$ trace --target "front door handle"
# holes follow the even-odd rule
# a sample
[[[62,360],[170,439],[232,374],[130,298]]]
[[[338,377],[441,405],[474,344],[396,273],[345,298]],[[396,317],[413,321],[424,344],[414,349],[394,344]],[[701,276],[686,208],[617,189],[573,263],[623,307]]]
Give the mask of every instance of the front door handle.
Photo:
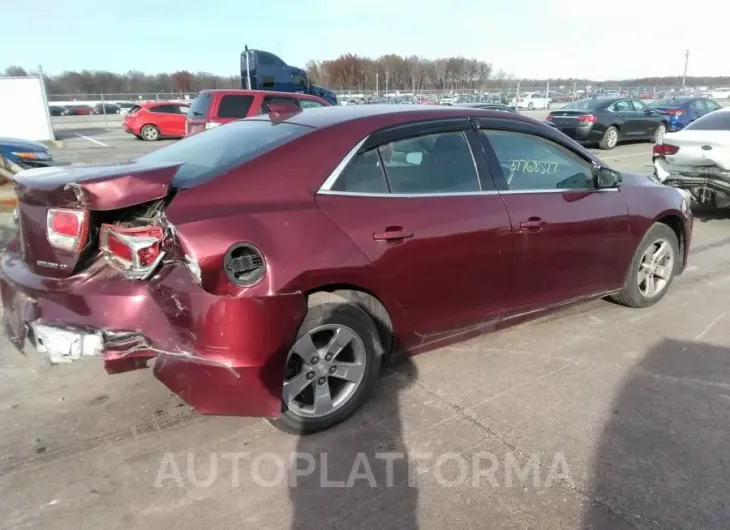
[[[527,221],[523,221],[518,224],[520,228],[526,231],[535,232],[539,232],[543,230],[546,224],[545,221],[538,217],[530,217]]]
[[[374,240],[389,241],[395,241],[407,239],[413,237],[413,233],[402,228],[398,226],[396,227],[389,227],[385,229],[385,231],[372,234]]]

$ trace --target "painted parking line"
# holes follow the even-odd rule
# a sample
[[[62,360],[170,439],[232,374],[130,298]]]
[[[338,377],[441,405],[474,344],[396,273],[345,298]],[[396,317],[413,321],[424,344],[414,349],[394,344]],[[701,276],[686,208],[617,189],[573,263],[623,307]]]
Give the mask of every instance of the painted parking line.
[[[648,154],[652,154],[652,151],[647,151],[645,152],[635,153],[619,155],[611,156],[604,156],[600,158],[607,159],[616,159],[629,157],[646,155]]]
[[[76,136],[103,147],[109,147],[108,145],[95,139],[76,133]]]

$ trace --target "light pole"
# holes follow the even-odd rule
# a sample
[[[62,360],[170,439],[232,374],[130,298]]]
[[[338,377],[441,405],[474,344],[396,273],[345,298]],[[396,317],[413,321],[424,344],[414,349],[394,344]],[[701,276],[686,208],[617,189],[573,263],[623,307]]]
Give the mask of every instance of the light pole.
[[[682,84],[683,88],[685,86],[688,63],[690,51],[691,50],[687,49],[685,55],[685,60],[683,76],[682,80]]]

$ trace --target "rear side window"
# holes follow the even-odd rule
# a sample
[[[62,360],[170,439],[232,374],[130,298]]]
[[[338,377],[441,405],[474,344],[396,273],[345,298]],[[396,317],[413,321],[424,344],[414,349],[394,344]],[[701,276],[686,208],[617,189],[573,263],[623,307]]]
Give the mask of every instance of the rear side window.
[[[311,128],[294,124],[261,120],[247,120],[234,122],[209,130],[202,134],[197,134],[138,158],[138,163],[163,164],[181,164],[180,168],[173,179],[172,184],[177,189],[194,186],[241,165],[248,161],[307,133]]]
[[[716,112],[711,112],[693,122],[684,129],[686,130],[713,130],[730,131],[730,111],[714,111]]]
[[[247,116],[253,101],[253,96],[249,95],[224,95],[221,99],[217,112],[217,116],[221,118],[244,118]]]
[[[150,112],[170,114],[173,114],[178,113],[174,105],[159,105],[158,106],[154,106],[149,108]]]
[[[142,107],[138,105],[134,105],[129,109],[128,114],[132,114],[136,113],[141,110]]]
[[[190,107],[188,114],[190,117],[197,118],[202,118],[207,116],[209,111],[212,99],[212,94],[208,92],[206,93],[202,93],[197,96]]]

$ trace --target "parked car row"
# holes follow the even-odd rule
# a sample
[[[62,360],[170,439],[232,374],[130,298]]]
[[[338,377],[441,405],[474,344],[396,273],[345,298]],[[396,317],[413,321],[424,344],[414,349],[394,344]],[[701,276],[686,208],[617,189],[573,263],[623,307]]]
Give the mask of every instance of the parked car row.
[[[126,102],[104,103],[100,102],[93,105],[88,104],[68,105],[49,104],[49,112],[51,116],[91,115],[102,115],[125,114],[131,109],[139,105],[136,103]]]
[[[666,133],[680,130],[701,117],[721,108],[717,102],[704,98],[674,98],[657,100],[648,105],[636,98],[614,97],[592,97],[569,103],[560,109],[550,113],[547,120],[553,123],[557,129],[575,140],[597,144],[602,149],[613,149],[620,141],[643,140],[660,143]]]
[[[143,103],[132,108],[125,114],[122,125],[124,130],[142,140],[155,141],[164,138],[177,138],[192,135],[242,118],[271,113],[283,113],[297,111],[301,109],[330,106],[328,102],[316,96],[296,93],[233,89],[202,90],[192,103],[170,102],[153,102]]]

